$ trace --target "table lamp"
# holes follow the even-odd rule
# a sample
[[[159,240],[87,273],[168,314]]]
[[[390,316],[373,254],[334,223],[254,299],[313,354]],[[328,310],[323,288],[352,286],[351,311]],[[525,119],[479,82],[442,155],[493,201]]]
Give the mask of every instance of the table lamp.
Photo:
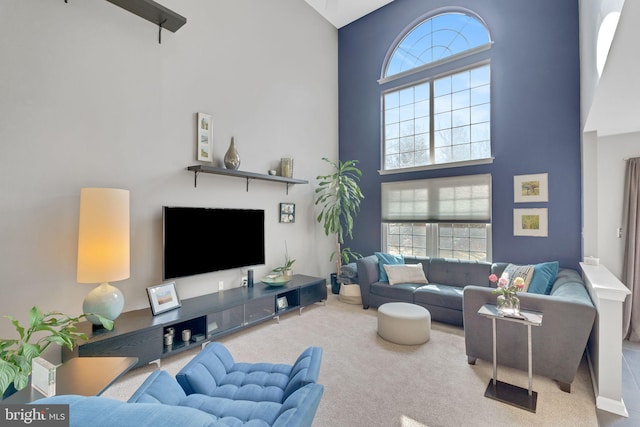
[[[129,208],[129,190],[106,188],[81,188],[77,269],[77,283],[97,283],[101,284],[87,294],[83,303],[83,313],[97,314],[114,321],[123,310],[124,298],[120,290],[107,282],[130,278],[130,231]],[[95,325],[102,325],[97,317],[89,315],[88,320]]]

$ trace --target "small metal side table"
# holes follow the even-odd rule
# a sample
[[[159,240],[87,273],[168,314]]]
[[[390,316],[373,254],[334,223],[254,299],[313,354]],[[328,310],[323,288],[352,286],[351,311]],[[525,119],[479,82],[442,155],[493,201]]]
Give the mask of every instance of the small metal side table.
[[[537,392],[532,390],[532,353],[531,326],[540,326],[542,322],[543,314],[539,312],[529,311],[521,311],[521,317],[503,315],[499,314],[496,306],[492,304],[485,304],[479,309],[478,314],[486,317],[492,319],[493,347],[493,376],[489,383],[485,392],[486,397],[524,409],[534,413],[536,412],[537,397]],[[497,320],[509,321],[522,324],[527,326],[528,350],[528,389],[523,388],[497,380],[497,343],[496,324]]]

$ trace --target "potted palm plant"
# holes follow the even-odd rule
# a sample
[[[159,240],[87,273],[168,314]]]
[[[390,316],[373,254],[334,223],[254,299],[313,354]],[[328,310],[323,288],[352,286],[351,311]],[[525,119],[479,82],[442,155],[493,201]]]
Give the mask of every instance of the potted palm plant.
[[[342,248],[345,236],[352,238],[354,219],[360,209],[360,203],[364,196],[359,187],[359,183],[362,173],[357,167],[358,160],[353,160],[333,162],[327,158],[322,158],[334,168],[334,172],[328,175],[318,176],[319,183],[315,190],[316,196],[315,205],[322,208],[316,220],[322,224],[326,235],[334,235],[336,249],[330,254],[330,261],[336,260],[336,273],[332,273],[332,293],[339,294],[339,286],[337,282],[337,275],[340,271],[343,263],[347,263],[352,259],[356,259],[362,256],[347,247]]]
[[[29,311],[29,327],[22,326],[13,316],[5,316],[14,326],[18,335],[18,339],[8,339],[0,338],[0,391],[3,399],[16,391],[27,386],[32,367],[32,360],[38,357],[53,343],[66,346],[71,350],[79,339],[84,340],[88,339],[84,333],[77,332],[76,323],[88,316],[94,316],[98,318],[105,329],[113,329],[113,321],[96,314],[83,314],[77,317],[72,317],[56,311],[44,313],[35,306]]]

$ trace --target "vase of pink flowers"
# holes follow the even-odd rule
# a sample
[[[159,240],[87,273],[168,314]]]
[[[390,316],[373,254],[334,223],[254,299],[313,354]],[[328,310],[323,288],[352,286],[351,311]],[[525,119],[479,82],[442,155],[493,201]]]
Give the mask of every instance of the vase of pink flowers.
[[[503,273],[499,279],[495,274],[490,274],[489,279],[492,284],[496,284],[496,289],[491,292],[498,295],[496,304],[499,313],[502,315],[520,316],[520,301],[516,293],[524,288],[524,279],[521,277],[516,277],[513,281],[509,281],[508,273]]]

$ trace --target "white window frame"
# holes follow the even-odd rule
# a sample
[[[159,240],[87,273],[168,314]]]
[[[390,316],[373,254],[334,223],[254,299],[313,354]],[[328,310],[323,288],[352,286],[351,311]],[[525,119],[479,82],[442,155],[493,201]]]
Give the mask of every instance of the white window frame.
[[[448,225],[452,223],[409,223],[406,225],[415,225],[420,224],[426,226],[426,243],[424,248],[420,247],[424,252],[412,250],[411,253],[391,250],[388,238],[388,229],[390,223],[383,222],[381,230],[382,242],[382,251],[388,253],[407,256],[422,256],[442,258],[449,258],[440,253],[440,236],[439,229],[440,225]],[[473,257],[470,255],[476,251],[466,251],[468,257],[456,257],[459,259],[465,259],[492,262],[492,224],[484,224],[486,228],[486,243],[485,258]],[[473,225],[470,223],[460,223],[463,225]],[[413,246],[415,249],[417,246]]]
[[[467,166],[493,163],[491,136],[489,138],[489,155],[482,158],[435,163],[435,148],[433,94],[433,85],[435,81],[444,77],[479,67],[488,66],[491,74],[491,64],[488,52],[494,41],[453,55],[385,78],[385,73],[396,49],[405,37],[424,22],[439,15],[450,13],[455,14],[464,14],[472,17],[483,24],[491,41],[491,36],[487,26],[481,18],[471,11],[458,8],[447,8],[447,10],[437,10],[412,22],[396,39],[387,53],[378,82],[382,87],[380,100],[381,134],[380,150],[381,150],[379,174],[382,175]],[[429,134],[429,163],[415,166],[386,169],[387,148],[385,109],[384,96],[389,93],[425,83],[429,82],[430,89]],[[491,101],[489,101],[489,109],[491,114]],[[491,78],[488,85],[491,91]],[[491,116],[488,124],[491,126]]]
[[[455,69],[445,73],[425,79],[417,80],[405,85],[388,88],[382,91],[380,100],[381,106],[381,161],[380,174],[385,174],[407,172],[465,166],[480,164],[488,164],[493,162],[491,142],[491,134],[489,137],[489,156],[473,159],[468,159],[460,161],[452,161],[436,163],[435,119],[434,114],[434,85],[436,81],[444,78],[484,67],[488,67],[491,74],[491,65],[489,61],[483,60],[466,67]],[[387,110],[385,102],[385,98],[388,94],[425,84],[427,82],[429,86],[429,114],[427,117],[429,124],[428,135],[429,133],[429,163],[421,165],[406,167],[402,167],[387,169],[386,156],[387,158],[387,136],[386,131],[387,123],[385,114]],[[474,141],[470,141],[465,144],[457,144],[471,147]],[[491,99],[489,101],[489,114],[491,114]],[[491,127],[491,117],[489,117],[488,126]],[[469,130],[475,124],[469,123]],[[471,111],[474,107],[474,105],[468,107]],[[491,81],[489,84],[489,90],[491,90]],[[455,111],[452,106],[451,113]]]

